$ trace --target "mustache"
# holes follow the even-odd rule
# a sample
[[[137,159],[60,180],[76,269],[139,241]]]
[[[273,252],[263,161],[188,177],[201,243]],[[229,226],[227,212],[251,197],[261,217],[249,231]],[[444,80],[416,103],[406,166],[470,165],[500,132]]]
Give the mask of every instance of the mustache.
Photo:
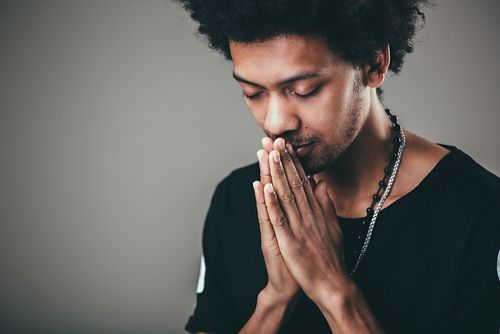
[[[300,147],[312,144],[313,143],[315,142],[313,141],[309,142],[301,143],[296,144],[292,143],[291,144],[294,148],[299,147]]]
[[[285,138],[285,142],[290,144],[294,147],[298,147],[303,146],[316,142],[317,141],[311,138],[310,139],[302,140],[286,140]]]
[[[294,147],[298,147],[307,145],[317,141],[316,138],[312,138],[312,137],[302,139],[296,138],[288,138],[281,136],[268,136],[273,142],[278,138],[282,138],[286,141],[284,142],[290,144]]]

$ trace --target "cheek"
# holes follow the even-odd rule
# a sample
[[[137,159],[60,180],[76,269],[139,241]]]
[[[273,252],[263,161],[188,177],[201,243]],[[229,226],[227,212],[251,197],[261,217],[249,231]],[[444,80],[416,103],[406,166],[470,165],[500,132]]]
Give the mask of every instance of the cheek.
[[[345,112],[345,104],[343,99],[337,97],[336,94],[331,93],[329,94],[324,94],[315,98],[313,102],[304,104],[302,108],[302,118],[306,124],[319,131],[323,132],[336,124],[342,119]]]
[[[256,121],[259,126],[264,127],[265,123],[266,116],[266,112],[264,110],[252,109],[252,111],[251,112]]]

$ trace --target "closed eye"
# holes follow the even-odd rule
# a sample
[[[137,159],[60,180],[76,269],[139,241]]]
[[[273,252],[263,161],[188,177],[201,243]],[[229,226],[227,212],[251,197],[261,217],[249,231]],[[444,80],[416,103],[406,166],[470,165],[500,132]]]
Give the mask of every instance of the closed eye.
[[[243,91],[242,95],[243,93],[243,97],[248,99],[251,100],[256,98],[262,94],[262,92],[252,95],[246,95]]]
[[[305,94],[300,94],[293,92],[292,92],[297,98],[302,99],[306,99],[311,97],[317,94],[319,91],[321,87],[322,86],[319,86],[309,93]],[[260,92],[256,94],[250,95],[248,95],[243,92],[243,97],[247,99],[252,100],[256,99],[264,92]]]
[[[317,94],[321,86],[319,86],[314,89],[314,90],[307,94],[302,95],[297,93],[292,93],[296,96],[301,99],[306,99],[311,97]]]

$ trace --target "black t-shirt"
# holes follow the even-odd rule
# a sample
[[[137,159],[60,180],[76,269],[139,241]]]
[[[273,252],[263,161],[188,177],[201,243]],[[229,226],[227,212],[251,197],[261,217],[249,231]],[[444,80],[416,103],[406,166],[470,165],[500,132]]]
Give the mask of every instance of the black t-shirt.
[[[440,144],[450,150],[420,183],[416,188],[380,211],[366,253],[353,277],[377,320],[387,333],[498,333],[500,313],[500,287],[497,265],[500,242],[500,178],[483,168],[468,155],[455,146]],[[260,245],[260,234],[252,182],[260,179],[258,162],[235,170],[219,182],[213,195],[203,229],[203,252],[196,307],[185,327],[188,332],[237,333],[250,318],[255,308],[258,294],[267,283],[267,273]],[[303,293],[284,328],[283,333],[332,333],[318,307]],[[362,218],[338,218],[343,232],[346,264],[351,269],[358,244],[355,239],[363,225]]]

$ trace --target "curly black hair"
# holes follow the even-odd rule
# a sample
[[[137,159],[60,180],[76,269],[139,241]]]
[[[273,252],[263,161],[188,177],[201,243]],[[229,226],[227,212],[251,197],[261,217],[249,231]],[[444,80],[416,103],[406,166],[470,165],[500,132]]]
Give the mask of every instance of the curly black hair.
[[[433,6],[431,0],[172,0],[180,3],[198,25],[197,32],[199,37],[206,37],[210,48],[222,53],[227,60],[232,60],[229,48],[229,41],[245,42],[262,41],[278,35],[291,34],[320,36],[325,38],[331,51],[352,65],[358,67],[365,64],[373,64],[374,54],[389,45],[391,61],[388,69],[397,75],[401,70],[406,54],[413,51],[413,40],[416,30],[423,26],[425,15],[422,10],[425,6]]]

